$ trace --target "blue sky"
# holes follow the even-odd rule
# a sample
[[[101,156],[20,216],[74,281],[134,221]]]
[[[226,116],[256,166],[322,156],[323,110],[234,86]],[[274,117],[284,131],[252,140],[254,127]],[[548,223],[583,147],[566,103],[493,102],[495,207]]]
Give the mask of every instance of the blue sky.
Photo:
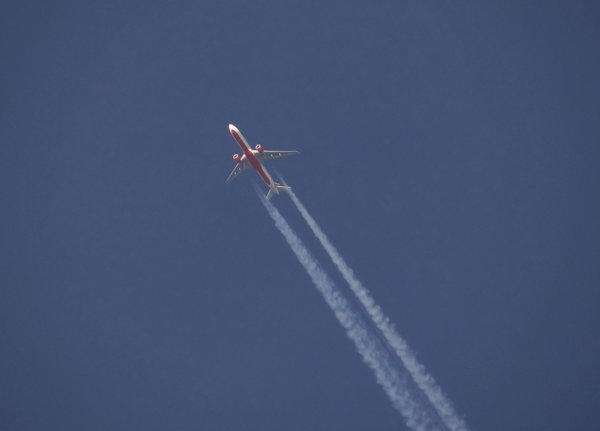
[[[253,145],[301,151],[301,156],[271,163],[270,170],[281,172],[474,430],[599,429],[599,324],[599,110],[598,8],[587,2],[290,2],[108,2],[41,2],[5,4],[0,19],[0,169],[3,187],[0,310],[0,428],[15,430],[194,429],[405,430],[405,424],[376,383],[270,220],[252,188],[260,179],[251,171],[225,186],[237,148],[226,127],[234,122]],[[341,288],[345,285],[285,195],[273,201]]]

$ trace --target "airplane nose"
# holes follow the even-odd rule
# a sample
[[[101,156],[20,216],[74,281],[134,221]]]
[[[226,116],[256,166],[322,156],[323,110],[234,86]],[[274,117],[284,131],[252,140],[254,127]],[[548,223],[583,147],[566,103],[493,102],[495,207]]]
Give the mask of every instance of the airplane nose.
[[[237,128],[233,124],[229,124],[229,129],[230,133],[237,132]]]

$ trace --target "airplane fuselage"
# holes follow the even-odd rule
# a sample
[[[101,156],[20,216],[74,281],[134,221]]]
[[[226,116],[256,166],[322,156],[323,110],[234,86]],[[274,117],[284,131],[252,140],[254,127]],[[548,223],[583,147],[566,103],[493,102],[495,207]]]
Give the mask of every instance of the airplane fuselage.
[[[263,164],[259,161],[255,154],[259,152],[251,148],[247,141],[238,129],[234,125],[230,124],[229,126],[229,130],[232,136],[241,148],[245,157],[251,165],[258,173],[269,188],[275,192],[277,191],[276,185],[271,176],[265,168]]]

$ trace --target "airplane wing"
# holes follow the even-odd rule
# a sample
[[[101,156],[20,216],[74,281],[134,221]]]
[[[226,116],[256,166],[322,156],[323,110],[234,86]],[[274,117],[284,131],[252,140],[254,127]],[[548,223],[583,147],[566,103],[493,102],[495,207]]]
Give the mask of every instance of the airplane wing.
[[[234,168],[226,180],[225,183],[229,183],[230,182],[242,172],[251,166],[247,159],[243,158],[245,159],[241,162],[236,164]]]
[[[257,159],[262,162],[264,161],[271,160],[276,158],[288,156],[295,155],[299,154],[299,151],[268,151],[266,150],[261,153],[257,153],[256,156]]]

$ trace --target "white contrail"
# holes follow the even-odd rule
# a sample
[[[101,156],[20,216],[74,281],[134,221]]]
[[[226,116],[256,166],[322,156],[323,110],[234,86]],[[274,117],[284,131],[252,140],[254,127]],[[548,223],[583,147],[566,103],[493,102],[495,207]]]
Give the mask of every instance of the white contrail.
[[[289,194],[293,202],[344,278],[377,327],[398,356],[418,387],[422,390],[448,429],[455,431],[464,431],[468,430],[466,423],[455,411],[450,401],[444,394],[431,375],[428,374],[423,365],[419,363],[406,341],[397,333],[392,323],[375,302],[368,291],[354,274],[353,270],[348,266],[337,250],[329,240],[314,219],[308,212],[295,194],[290,189]]]
[[[363,360],[374,371],[377,381],[382,387],[394,406],[404,417],[408,426],[414,431],[426,431],[439,429],[440,424],[428,410],[429,406],[423,405],[417,397],[413,396],[407,376],[393,364],[392,358],[376,336],[369,332],[365,323],[359,314],[352,309],[350,304],[321,268],[302,242],[283,217],[273,205],[259,193],[260,198],[276,226],[319,291],[352,341]]]

